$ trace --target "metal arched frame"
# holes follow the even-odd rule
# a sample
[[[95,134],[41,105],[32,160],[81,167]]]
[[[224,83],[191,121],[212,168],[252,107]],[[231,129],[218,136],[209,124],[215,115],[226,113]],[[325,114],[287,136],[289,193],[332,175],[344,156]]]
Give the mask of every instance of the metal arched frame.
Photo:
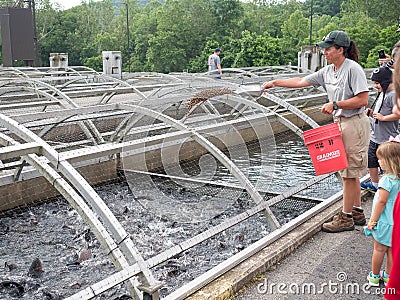
[[[139,95],[142,99],[146,99],[147,97],[140,91],[134,86],[128,83],[127,82],[113,77],[98,73],[98,72],[94,71],[96,76],[101,79],[105,82],[107,82],[106,79],[109,80],[115,84],[114,88],[115,88],[119,85],[123,87],[129,88]],[[108,92],[110,93],[105,93],[99,103],[100,104],[105,104],[109,102],[112,97],[116,94],[118,93],[115,92]],[[60,91],[64,88],[73,83],[79,80],[81,80],[81,78],[76,78],[78,79],[73,79],[67,82],[59,89]]]
[[[45,88],[54,93],[54,95],[58,95],[61,99],[62,100],[71,107],[78,107],[78,106],[71,98],[61,91],[55,87],[37,79],[27,78],[0,78],[0,86],[4,86],[10,84],[16,85],[17,84],[29,84],[32,86],[39,86]],[[67,107],[67,105],[64,106]]]
[[[117,82],[123,86],[125,86],[131,88],[144,99],[145,99],[148,97],[140,91],[133,85],[125,81],[105,75],[103,75],[104,78],[108,78],[113,79],[113,81]]]
[[[271,110],[264,106],[254,101],[249,100],[239,96],[234,96],[234,94],[227,94],[231,97],[234,97],[237,102],[251,108],[258,109],[267,113],[271,113],[275,115],[281,123],[291,130],[300,137],[302,137],[302,130],[297,126],[285,118],[275,111]],[[312,118],[308,116],[300,110],[296,108],[296,107],[277,97],[272,95],[267,95],[272,97],[268,99],[281,106],[285,108],[300,118],[309,125],[313,128],[319,127],[319,124],[315,122]],[[204,105],[204,103],[199,103],[194,105],[191,111],[195,110],[195,108],[199,106]],[[186,117],[180,121],[188,119],[186,115]],[[264,95],[260,97],[265,97]],[[244,110],[245,108],[241,109]]]
[[[159,98],[175,92],[186,89],[193,89],[191,83],[179,83],[178,85],[171,87],[160,87],[155,90],[150,94],[146,97],[150,99],[153,97],[154,97],[158,96]],[[160,91],[164,90],[167,89],[162,95],[157,95]]]
[[[272,70],[284,71],[288,71],[292,73],[298,73],[298,68],[297,66],[287,65],[285,66],[267,66],[262,69],[264,70],[258,71],[260,76],[263,75],[261,76],[268,75],[272,75],[270,74],[265,74],[263,73],[268,72]],[[279,72],[275,74],[280,74]]]
[[[312,118],[308,116],[300,110],[291,104],[270,93],[267,93],[260,96],[263,97],[277,104],[291,112],[302,119],[305,122],[313,128],[319,127],[319,124],[315,122]]]
[[[302,133],[303,131],[297,126],[290,121],[279,114],[278,112],[271,110],[264,106],[256,102],[250,101],[250,100],[239,97],[240,102],[245,105],[246,105],[255,109],[258,109],[265,112],[266,113],[271,113],[275,115],[277,117],[278,121],[284,125],[292,131],[297,135],[302,138]],[[301,112],[301,114],[297,115],[294,111],[297,111],[299,111],[297,108],[289,104],[287,104],[293,107],[294,109],[295,110],[290,112],[294,113],[302,119],[313,128],[319,127],[319,125],[309,117],[305,114],[300,111]],[[233,97],[237,97],[239,96],[235,96]]]
[[[96,215],[85,202],[79,194],[63,179],[61,175],[46,163],[35,153],[31,153],[24,156],[23,159],[36,169],[46,180],[50,182],[71,205],[91,228],[103,247],[112,259],[115,265],[120,268],[128,266],[126,259],[123,256],[118,247]],[[0,143],[5,147],[22,145],[6,135],[0,132]],[[19,127],[20,125],[9,121],[6,117],[0,115],[0,122],[4,125],[8,125],[8,129],[15,127]]]
[[[242,185],[256,203],[259,204],[264,201],[260,194],[250,181],[234,163],[220,150],[203,136],[179,121],[168,116],[150,109],[128,104],[115,104],[119,109],[138,112],[142,114],[147,115],[163,122],[179,130],[190,133],[191,137],[194,140],[206,149],[228,169],[232,174]],[[265,210],[268,224],[274,229],[279,228],[280,224],[273,214],[269,207],[266,207]]]
[[[147,76],[147,78],[151,78],[151,76],[165,77],[172,81],[172,80],[177,81],[177,83],[173,83],[159,84],[161,85],[154,84],[154,86],[155,90],[148,96],[144,96],[144,98],[148,98],[155,94],[160,90],[165,87],[185,85],[187,84],[185,81],[178,77],[170,74],[166,74],[153,72],[148,72],[150,73],[139,73],[142,74],[142,75],[141,77],[146,78],[146,76],[143,76],[144,75],[148,75]],[[135,90],[139,91],[138,87],[135,85],[128,82],[132,80],[132,78],[128,78],[126,82],[124,82],[130,85],[130,86],[135,88]]]
[[[111,287],[110,281],[115,284],[123,281],[138,273],[138,269],[133,265],[117,274],[113,275],[106,279],[93,285],[93,289],[96,289],[99,293],[103,292]],[[252,108],[260,110],[269,115],[275,115],[281,123],[289,128],[301,137],[302,130],[292,123],[274,111],[272,111],[265,107],[255,102],[229,94],[228,96],[237,98],[242,104]],[[143,114],[150,115],[171,125],[180,130],[189,130],[179,125],[179,122],[167,116],[164,116],[160,113],[155,112],[148,109],[125,104],[116,104],[116,108],[135,111],[139,112]],[[183,247],[181,244],[174,246],[174,248],[161,253],[157,256],[149,259],[149,264],[154,266],[161,261],[163,261],[169,257],[173,257],[175,253],[180,253],[191,246],[185,244],[187,248]],[[260,204],[257,210],[258,211],[291,195],[295,192],[291,190],[292,191],[280,195]],[[67,299],[73,300],[81,299],[90,295],[91,288],[87,288]],[[311,186],[313,182],[320,182],[321,178],[325,178],[329,175],[325,175],[314,179],[307,183],[307,186]],[[223,230],[224,226],[220,226],[220,230],[210,229],[214,234]],[[174,299],[174,296],[169,295],[167,299]],[[249,214],[249,211],[242,214],[245,215]],[[237,219],[241,219],[239,215]],[[206,235],[203,231],[202,235]],[[112,276],[115,280],[111,280]],[[198,283],[199,287],[202,283]],[[209,141],[203,141],[207,143]],[[296,188],[296,189],[300,190],[302,189]]]
[[[34,92],[39,93],[47,97],[51,100],[65,102],[61,105],[66,108],[70,107],[75,108],[79,108],[79,106],[67,95],[55,87],[36,79],[26,78],[22,79],[8,78],[0,78],[0,87],[11,84],[14,85],[20,83],[25,84],[29,84]],[[82,121],[78,122],[79,125],[84,132],[87,137],[95,144],[100,143],[104,143],[104,140],[100,133],[95,126],[92,121],[88,120],[89,121]],[[41,90],[40,87],[50,90],[53,94]],[[50,127],[45,130],[46,132],[52,129]],[[56,96],[62,97],[60,99],[56,97]],[[28,87],[25,88],[28,89]]]
[[[293,105],[274,95],[270,93],[265,93],[267,94],[261,94],[260,98],[261,97],[263,97],[271,101],[288,110],[300,118],[309,125],[313,128],[319,127],[319,124],[315,122],[315,121]],[[221,86],[228,87],[236,91],[236,90],[240,89],[241,85],[231,83],[227,82],[218,82],[218,86]],[[257,107],[253,106],[252,107],[248,101],[247,100],[247,105],[251,106],[251,107],[261,109],[265,109],[265,107],[261,105],[257,104],[259,105]],[[195,107],[205,104],[203,103],[199,103],[194,106],[191,111],[195,110]],[[298,131],[297,125],[295,130],[294,128],[294,132]],[[242,100],[237,102],[242,103]],[[286,121],[285,122],[286,124],[290,124]],[[246,99],[242,98],[240,98],[244,100]]]
[[[0,69],[0,73],[7,73],[7,78],[10,73],[15,75],[21,78],[28,78],[28,75],[17,68],[13,67],[9,67],[5,68],[4,67]]]
[[[139,74],[141,74],[142,76],[140,77],[143,77],[148,76],[146,77],[150,78],[150,76],[156,76],[168,78],[174,80],[182,82],[180,83],[184,82],[183,80],[178,77],[174,75],[161,73],[155,72],[140,72]],[[137,72],[132,74],[138,74]],[[129,78],[128,80],[132,79],[133,78]],[[143,76],[144,75],[146,76]]]
[[[64,69],[67,71],[70,71],[79,75],[82,76],[82,73],[79,71],[74,68],[80,67],[79,68],[85,69],[85,72],[89,72],[98,76],[100,76],[100,73],[93,69],[85,66],[68,66]]]
[[[234,74],[243,75],[251,77],[258,77],[257,75],[241,68],[223,68],[222,70],[223,74],[226,72],[230,72],[230,74]],[[215,75],[215,70],[213,71],[208,71],[204,73],[200,74],[203,76],[211,75]]]
[[[50,94],[43,90],[41,90],[35,87],[33,87],[30,85],[28,86],[18,86],[18,89],[36,93],[37,94],[46,98],[51,101],[52,101],[58,105],[64,108],[68,108],[68,106],[64,103],[59,101],[59,99],[54,96],[55,95]],[[12,84],[15,82],[8,82],[4,83],[0,78],[0,87],[4,86],[5,85]],[[3,95],[8,92],[7,91],[1,94]],[[42,105],[46,107],[47,106],[45,103]]]
[[[120,142],[124,137],[124,133],[121,131],[127,132],[131,129],[133,125],[130,128],[129,124],[132,124],[139,120],[141,116],[136,117],[135,122],[132,122],[131,119],[132,116],[127,116],[118,126],[110,138],[111,143],[116,141]],[[168,88],[168,91],[164,94],[162,96],[168,95],[170,93],[186,89],[193,89],[194,93],[198,91],[191,83],[186,83],[172,88]],[[204,108],[204,110],[210,113],[212,110],[215,114],[219,114],[218,110],[210,103],[207,101],[199,104]],[[194,105],[193,108],[179,121],[184,122],[187,117],[198,105]],[[156,95],[154,93],[146,98],[150,99]],[[210,106],[211,111],[205,106]],[[154,92],[159,91],[159,88],[158,90]]]
[[[24,159],[30,163],[74,206],[80,214],[85,222],[93,229],[105,249],[107,254],[111,255],[117,267],[124,268],[137,263],[141,271],[140,278],[145,289],[157,291],[160,287],[160,283],[156,281],[146,262],[135,247],[129,235],[115,217],[108,207],[84,178],[67,160],[61,159],[59,153],[39,137],[25,127],[5,115],[0,114],[0,124],[27,142],[34,143],[41,148],[41,154],[49,161],[53,168],[46,164],[41,163],[39,157],[35,154],[27,154]],[[15,144],[11,139],[5,139],[2,133],[4,145]],[[141,294],[134,288],[134,295],[135,299],[141,299]],[[89,209],[85,202],[86,200],[92,209]],[[97,221],[97,215],[104,225]]]

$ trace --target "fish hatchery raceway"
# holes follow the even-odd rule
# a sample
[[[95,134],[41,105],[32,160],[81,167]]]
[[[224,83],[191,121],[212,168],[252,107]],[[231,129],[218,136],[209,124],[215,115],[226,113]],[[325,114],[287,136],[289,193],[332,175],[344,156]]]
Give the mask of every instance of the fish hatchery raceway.
[[[279,229],[291,230],[304,225],[302,233],[291,233],[290,241],[275,249],[278,238],[256,252],[268,254],[244,272],[233,268],[245,259],[237,259],[221,278],[225,281],[230,271],[238,276],[227,288],[215,279],[202,292],[191,291],[187,299],[219,299],[228,298],[254,276],[277,262],[318,231],[322,223],[340,209],[340,183],[334,174],[316,177],[307,150],[301,137],[301,131],[330,121],[319,114],[318,106],[326,100],[326,95],[314,89],[299,90],[296,95],[283,90],[271,96],[261,94],[257,89],[264,80],[279,77],[299,76],[295,71],[257,70],[252,73],[236,70],[220,81],[201,75],[180,74],[168,75],[143,73],[125,74],[125,80],[115,80],[82,67],[71,70],[33,69],[12,69],[1,70],[0,79],[2,92],[0,106],[2,126],[0,156],[1,177],[0,242],[0,299],[65,299],[115,274],[118,270],[91,227],[84,220],[65,195],[58,194],[44,181],[32,181],[40,178],[31,162],[34,155],[50,166],[51,160],[41,149],[46,146],[36,144],[6,125],[9,118],[36,134],[56,151],[72,158],[70,163],[78,170],[83,166],[82,174],[128,234],[138,252],[145,261],[196,238],[198,242],[151,267],[152,276],[164,284],[159,291],[161,297],[166,297],[221,265]],[[142,186],[144,177],[129,178],[118,160],[131,150],[122,153],[120,144],[134,146],[145,138],[148,145],[133,148],[138,161],[145,156],[146,170],[139,168],[128,171],[151,178],[151,189]],[[132,299],[127,284],[122,281],[104,292],[95,299]],[[173,199],[172,205],[161,207],[161,213],[148,208],[167,199]],[[244,148],[231,135],[224,141],[221,136],[233,130],[239,132]],[[253,138],[266,122],[272,134]],[[198,206],[218,202],[211,211],[199,213]],[[168,152],[168,163],[158,154],[177,146],[177,153]],[[117,167],[110,176],[103,168],[105,163]],[[181,216],[170,217],[167,211],[184,210]],[[98,172],[98,181],[91,176],[85,177],[88,172]],[[31,181],[37,183],[24,190],[20,188]],[[25,72],[29,79],[21,79],[18,74]],[[65,180],[71,180],[71,190],[75,188],[73,181],[63,174]],[[179,167],[179,172],[173,173],[171,165]],[[221,143],[211,143],[217,137]],[[56,163],[54,170],[61,172]]]

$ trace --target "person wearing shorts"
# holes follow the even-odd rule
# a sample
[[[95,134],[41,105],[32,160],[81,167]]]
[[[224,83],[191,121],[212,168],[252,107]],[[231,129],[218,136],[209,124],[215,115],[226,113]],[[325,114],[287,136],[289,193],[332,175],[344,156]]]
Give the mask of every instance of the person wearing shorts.
[[[392,70],[385,66],[383,66],[374,70],[371,76],[371,80],[373,81],[378,93],[376,104],[372,107],[366,110],[367,115],[370,117],[372,130],[368,152],[368,166],[371,182],[365,182],[361,183],[361,188],[370,190],[376,192],[378,187],[379,177],[379,164],[376,152],[380,144],[399,134],[398,125],[399,127],[399,116],[398,116],[392,112],[396,104],[395,94],[392,82]]]
[[[358,50],[355,44],[344,31],[336,30],[331,32],[316,45],[322,48],[326,59],[329,64],[318,71],[302,78],[277,79],[263,83],[263,87],[266,91],[276,86],[292,88],[299,88],[312,85],[322,87],[327,93],[329,102],[323,105],[321,112],[332,115],[342,131],[342,137],[349,163],[348,168],[339,172],[342,178],[343,188],[343,210],[329,222],[323,223],[322,230],[328,232],[337,232],[354,230],[355,225],[364,225],[366,221],[364,213],[361,207],[361,191],[359,178],[365,175],[367,170],[367,155],[370,136],[370,126],[368,118],[365,113],[365,107],[368,103],[368,84],[364,71],[358,63]]]

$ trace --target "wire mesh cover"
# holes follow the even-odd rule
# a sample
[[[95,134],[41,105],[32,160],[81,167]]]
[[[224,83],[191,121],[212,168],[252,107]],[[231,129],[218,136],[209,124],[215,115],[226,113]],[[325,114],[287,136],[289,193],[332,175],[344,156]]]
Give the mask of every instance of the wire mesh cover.
[[[256,206],[255,192],[260,193],[263,200],[269,200],[275,192],[284,191],[315,175],[304,171],[311,165],[303,161],[310,159],[301,150],[305,145],[295,136],[286,133],[274,137],[266,111],[240,101],[235,93],[219,94],[193,105],[190,114],[185,107],[198,90],[188,93],[186,89],[182,94],[170,91],[165,98],[149,99],[147,106],[151,106],[158,112],[150,115],[133,110],[114,112],[74,114],[78,119],[71,118],[63,124],[63,118],[28,124],[39,133],[46,125],[54,126],[42,136],[48,142],[61,151],[87,147],[102,142],[92,130],[86,131],[88,122],[66,134],[56,134],[69,121],[73,125],[76,120],[92,120],[104,140],[131,142],[132,148],[124,148],[122,155],[127,182],[102,186],[97,191],[146,259],[167,251],[171,251],[171,247],[194,236],[199,243],[194,246],[193,250],[177,253],[175,257],[154,268],[158,278],[167,280],[163,294],[168,293],[179,285],[192,279],[270,232],[263,213],[257,213],[247,220],[237,217]],[[1,213],[1,252],[0,265],[5,265],[0,286],[6,297],[20,293],[20,286],[24,288],[23,296],[27,299],[63,296],[70,295],[115,272],[115,268],[100,247],[99,242],[73,209],[62,200],[51,202],[53,195],[45,194],[40,196],[44,204],[19,208],[7,213]],[[315,201],[304,199],[310,195],[305,193],[305,197],[293,197],[274,204],[272,210],[282,224],[315,205]],[[31,263],[37,258],[41,259],[43,271],[38,278],[26,275]],[[126,295],[126,287],[118,285],[103,296],[110,299]],[[329,179],[329,184],[321,183],[316,190],[309,189],[313,196],[325,191],[334,179]],[[23,192],[32,195],[42,193],[46,184],[39,181],[36,188]],[[217,232],[218,225],[232,219],[232,223],[223,232]],[[204,234],[209,238],[202,240],[198,235],[209,229],[216,232]],[[244,178],[254,185],[255,190],[245,191],[247,182]],[[91,258],[83,260],[81,256],[89,253],[83,250],[90,250]],[[100,169],[92,177],[100,178],[104,175]],[[17,195],[12,201],[18,202]],[[154,97],[162,95],[161,91]]]
[[[148,142],[143,145],[143,151],[134,153],[128,147],[122,152],[124,172],[131,189],[137,196],[141,204],[155,214],[172,219],[179,222],[197,222],[211,218],[230,208],[234,201],[242,194],[242,190],[247,188],[244,180],[253,181],[253,185],[267,190],[272,180],[275,161],[275,142],[271,127],[264,113],[250,107],[240,110],[240,102],[231,96],[232,92],[225,94],[227,89],[219,89],[214,93],[208,91],[196,94],[194,100],[202,96],[207,102],[208,110],[201,105],[203,101],[197,102],[189,109],[190,115],[185,117],[185,125],[183,129],[181,121],[176,124],[163,120],[164,124],[160,124],[158,116],[154,116],[154,121],[149,123],[147,128],[152,128],[152,124],[161,125],[160,130],[148,130],[148,137],[160,136],[160,149]],[[169,186],[160,185],[160,180],[156,176],[169,178]],[[133,135],[137,133],[135,122],[128,122]],[[131,140],[130,133],[126,131],[125,140]],[[163,111],[168,112],[170,107],[162,107]],[[219,186],[207,184],[219,182]],[[182,191],[190,192],[183,196]],[[221,174],[226,174],[221,181]],[[214,94],[224,98],[213,97]],[[233,189],[228,186],[240,187]]]
[[[33,299],[33,292],[40,300],[43,295],[49,294],[67,296],[114,273],[115,268],[88,227],[66,201],[58,200],[18,209],[3,214],[1,219],[2,251],[1,263],[7,263],[0,276],[1,282],[12,280],[25,287],[22,299]],[[141,205],[135,193],[130,190],[126,181],[102,186],[96,190],[127,231],[142,255],[147,259],[172,247],[254,206],[252,199],[247,193],[243,192],[230,207],[207,221],[185,223],[157,216]],[[155,276],[166,283],[161,292],[166,295],[182,284],[186,283],[271,232],[265,221],[265,215],[259,213],[247,220],[203,242],[189,251],[186,251],[154,268]],[[289,221],[314,206],[317,202],[288,198],[272,206],[272,210],[283,224]],[[43,265],[43,272],[37,277],[26,275],[34,258],[39,258]],[[128,293],[125,286],[117,286],[102,296],[111,299]],[[194,199],[198,196],[187,190],[177,191],[170,189],[171,195],[182,198],[188,197]],[[17,292],[13,287],[2,285],[3,299],[8,299],[9,295]],[[167,178],[156,177],[155,182],[159,181],[163,188],[167,188],[175,184]],[[215,187],[204,185],[197,192],[213,192]],[[86,254],[89,249],[90,257],[83,261],[81,256]],[[232,192],[236,198],[237,189]],[[38,291],[36,285],[41,287]]]
[[[2,213],[0,221],[1,253],[0,263],[3,266],[0,273],[0,299],[55,299],[73,294],[78,290],[103,278],[115,272],[115,267],[104,251],[100,244],[93,234],[91,230],[65,200],[61,199],[57,200],[52,200],[43,203]],[[125,287],[118,286],[112,293],[121,294],[125,293]]]

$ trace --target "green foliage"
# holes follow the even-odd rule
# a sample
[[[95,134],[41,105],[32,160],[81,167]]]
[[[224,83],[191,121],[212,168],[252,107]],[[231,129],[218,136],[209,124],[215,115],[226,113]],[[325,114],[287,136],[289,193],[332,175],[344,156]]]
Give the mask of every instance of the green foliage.
[[[85,58],[84,65],[97,71],[100,72],[103,70],[103,60],[102,55],[97,55],[99,56],[90,57],[86,59]]]
[[[315,42],[319,42],[320,41],[332,31],[335,30],[343,30],[343,28],[337,25],[340,23],[340,19],[337,17],[332,17],[329,22],[324,24],[317,32],[317,34],[315,38]]]
[[[383,49],[384,47],[388,50],[387,54],[391,54],[392,50],[394,44],[400,40],[400,34],[396,31],[398,27],[397,25],[393,25],[384,28],[380,31],[378,39],[380,44],[384,45]]]
[[[133,17],[130,33],[131,33],[132,46],[131,61],[131,69],[138,71],[150,71],[149,64],[147,58],[147,54],[149,47],[149,42],[150,38],[156,34],[158,30],[157,26],[158,22],[157,20],[159,15],[158,11],[161,10],[162,6],[158,1],[152,1],[143,8],[139,9]]]
[[[339,0],[328,0],[320,1],[310,0],[306,0],[304,3],[303,9],[309,12],[312,8],[313,13],[316,15],[325,15],[334,16],[339,14],[342,3],[346,2],[347,1]]]
[[[205,46],[204,47],[199,55],[191,59],[190,59],[188,68],[189,72],[206,72],[208,69],[208,58],[213,52],[215,48],[220,47],[219,42],[210,38],[206,42]],[[224,67],[226,62],[226,66],[231,64],[228,64],[226,58],[229,57],[228,44],[225,44],[223,48],[222,47],[222,52],[220,56],[221,58],[221,63],[222,67]]]
[[[40,53],[41,65],[48,65],[50,52],[68,52],[70,65],[86,65],[98,70],[102,69],[101,51],[122,51],[123,69],[128,70],[127,58],[129,52],[131,71],[176,72],[188,69],[193,72],[205,72],[207,68],[207,59],[215,47],[222,48],[221,59],[222,68],[297,63],[297,53],[303,45],[313,44],[319,41],[332,30],[344,29],[356,43],[360,51],[360,59],[363,66],[376,66],[376,50],[383,47],[389,54],[392,47],[400,38],[400,34],[396,32],[400,8],[400,0],[367,0],[252,0],[246,1],[232,0],[124,0],[82,1],[82,5],[66,10],[61,10],[49,0],[36,0],[37,35]],[[0,6],[14,5],[17,1],[0,0]],[[312,33],[310,37],[310,21],[311,3],[313,12]],[[27,7],[25,1],[19,1],[17,5]]]
[[[265,7],[261,7],[262,11],[262,22],[260,25],[260,31],[257,33],[262,33],[267,32],[270,36],[275,37],[282,37],[282,33],[281,29],[285,21],[297,10],[301,9],[301,3],[291,0],[289,1],[267,1],[269,2]],[[253,20],[257,22],[259,20]]]
[[[183,70],[187,64],[185,52],[183,45],[184,41],[176,38],[177,36],[175,32],[171,31],[159,32],[156,36],[150,37],[149,44],[149,49],[147,55],[149,65],[151,71],[166,72],[164,73],[174,72],[178,72]]]
[[[282,64],[281,57],[281,49],[280,44],[277,38],[271,38],[268,34],[262,35],[257,35],[247,31],[242,32],[242,37],[239,41],[237,46],[229,51],[234,53],[234,60],[232,64],[233,67],[259,66],[274,65],[278,65]]]
[[[390,26],[381,30],[380,34],[377,40],[377,44],[374,48],[370,49],[366,60],[365,66],[366,68],[370,68],[379,67],[378,60],[378,50],[383,49],[387,54],[391,55],[393,49],[393,45],[399,40],[399,36],[396,33],[397,26]]]
[[[243,7],[239,0],[212,0],[212,7],[215,20],[214,25],[218,28],[218,32],[223,36],[228,36],[235,35],[237,27],[238,22],[243,16]]]
[[[363,66],[365,66],[368,54],[370,49],[376,47],[378,44],[379,31],[379,27],[374,20],[362,15],[358,13],[353,14],[348,16],[348,20],[346,17],[347,24],[351,24],[351,26],[346,26],[344,29],[348,34],[355,42],[360,52],[360,59],[359,63]],[[367,22],[368,26],[364,26]]]
[[[354,12],[360,12],[364,13],[368,17],[374,19],[382,28],[394,25],[397,21],[399,17],[400,7],[400,1],[396,0],[381,0],[377,1],[369,0],[370,1],[362,0],[349,0],[343,3],[343,7],[344,11],[343,15]]]
[[[297,10],[290,15],[290,17],[284,23],[282,27],[282,32],[283,36],[281,41],[282,45],[282,57],[284,61],[290,61],[297,64],[297,53],[300,49],[303,44],[304,40],[309,36],[309,23],[308,19],[304,17],[301,10]]]
[[[366,62],[364,66],[367,68],[375,68],[379,67],[378,58],[378,50],[380,49],[384,49],[386,53],[391,53],[387,51],[389,50],[387,49],[386,49],[381,45],[377,45],[369,51],[368,56],[366,60]]]
[[[51,52],[68,53],[70,65],[82,65],[84,60],[89,57],[98,55],[101,46],[98,42],[98,35],[108,32],[111,34],[110,27],[112,23],[108,21],[108,16],[113,14],[113,8],[110,1],[98,2],[87,4],[64,11],[55,10],[48,2],[44,3],[40,2],[36,13],[37,17],[37,24],[38,40],[42,65],[49,65],[48,58]],[[111,50],[115,50],[115,44],[113,44]],[[118,41],[117,36],[113,40]]]

